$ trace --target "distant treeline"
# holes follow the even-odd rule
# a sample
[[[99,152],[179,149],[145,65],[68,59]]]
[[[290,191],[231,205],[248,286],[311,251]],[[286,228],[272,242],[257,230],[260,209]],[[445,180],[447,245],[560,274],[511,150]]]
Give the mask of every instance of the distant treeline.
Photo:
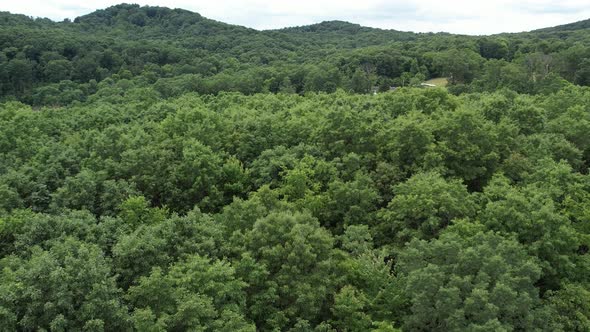
[[[501,88],[532,94],[555,91],[567,81],[580,85],[590,85],[590,34],[582,22],[568,26],[527,33],[476,37],[446,34],[423,34],[366,28],[344,22],[326,22],[310,26],[270,31],[258,31],[213,21],[184,10],[132,5],[117,5],[70,21],[56,22],[5,13],[0,14],[0,94],[3,100],[15,99],[33,105],[63,105],[75,101],[84,101],[100,89],[100,85],[111,85],[122,80],[135,86],[154,86],[163,97],[176,96],[186,92],[215,95],[221,91],[236,91],[248,94],[266,92],[286,92],[303,94],[309,92],[333,92],[338,88],[357,93],[367,93],[376,87],[384,92],[392,86],[416,86],[428,78],[448,77],[452,93],[491,91]]]

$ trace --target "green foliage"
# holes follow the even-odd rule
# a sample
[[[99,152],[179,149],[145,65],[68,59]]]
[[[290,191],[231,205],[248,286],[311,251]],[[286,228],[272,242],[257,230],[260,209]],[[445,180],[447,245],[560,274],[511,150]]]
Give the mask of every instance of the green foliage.
[[[576,250],[581,245],[579,236],[566,218],[556,211],[555,203],[543,192],[543,188],[527,187],[520,190],[510,187],[505,179],[497,178],[486,188],[485,195],[488,199],[480,213],[478,218],[489,229],[506,234],[515,234],[517,240],[526,246],[527,250],[540,259],[540,265],[543,270],[543,275],[538,285],[542,290],[558,288],[559,280],[569,279],[574,280],[582,275],[574,273],[577,259]]]
[[[8,313],[3,313],[2,321],[3,329],[16,328],[16,325],[25,330],[49,329],[54,330],[86,330],[95,328],[111,330],[119,330],[129,328],[129,319],[126,308],[121,304],[121,290],[117,288],[109,263],[97,246],[81,242],[72,238],[67,238],[61,243],[57,243],[47,251],[37,247],[32,248],[30,258],[24,259],[8,256],[1,260],[2,272],[2,288],[8,291],[2,298],[2,308],[11,308]]]
[[[153,87],[153,98],[178,96],[185,93],[216,94],[226,91],[237,91],[247,94],[267,92],[299,93],[318,92],[335,92],[338,88],[357,93],[371,93],[375,90],[384,91],[397,86],[419,86],[428,78],[447,77],[451,85],[449,90],[459,93],[470,91],[492,91],[499,88],[509,88],[522,93],[542,94],[555,92],[568,83],[587,85],[590,81],[588,38],[582,21],[565,29],[543,30],[527,33],[481,37],[440,34],[423,34],[367,28],[345,22],[333,21],[302,27],[268,31],[259,31],[206,19],[198,14],[179,9],[121,4],[97,11],[70,21],[54,22],[1,12],[0,57],[0,100],[15,98],[34,105],[59,106],[87,100],[97,96],[113,96],[112,83],[122,83],[125,92],[136,87]]]
[[[578,284],[567,284],[560,290],[556,292],[550,292],[549,297],[548,295],[550,308],[555,311],[553,313],[553,318],[562,325],[564,330],[569,331],[584,331],[590,328],[590,304],[588,300],[590,293],[587,288]]]
[[[63,23],[0,12],[0,331],[368,331],[519,331],[523,330],[588,331],[590,276],[590,132],[588,76],[590,51],[585,23],[528,33],[479,37],[412,33],[366,28],[344,22],[324,22],[316,25],[264,32],[219,23],[184,10],[121,4]],[[420,83],[432,77],[451,83],[445,88],[424,88]]]
[[[544,327],[548,318],[542,309],[535,283],[540,277],[540,269],[535,260],[527,255],[525,249],[512,239],[489,232],[483,232],[473,225],[457,225],[459,231],[449,230],[434,241],[414,240],[402,254],[396,268],[401,277],[400,281],[408,300],[404,323],[404,328],[411,330],[505,330],[520,329],[527,330]]]
[[[188,257],[186,261],[181,261],[170,267],[169,272],[164,274],[160,268],[154,268],[149,276],[140,278],[138,285],[130,288],[127,297],[134,308],[132,316],[136,330],[142,330],[146,328],[160,330],[238,331],[255,331],[254,326],[245,320],[241,311],[245,297],[243,290],[246,284],[234,278],[235,271],[228,264],[220,261],[212,262],[205,258],[197,255]]]
[[[319,227],[318,221],[307,214],[278,213],[276,212],[256,221],[251,231],[245,234],[243,255],[237,267],[238,275],[250,285],[246,290],[249,295],[248,310],[255,323],[265,329],[283,329],[294,326],[298,317],[314,323],[321,321],[321,314],[324,310],[328,297],[333,291],[337,277],[334,268],[336,258],[333,249],[334,242],[332,236],[326,230]]]
[[[391,243],[401,246],[413,239],[429,239],[436,238],[441,230],[448,226],[455,219],[467,218],[475,213],[475,204],[464,186],[457,180],[448,181],[436,173],[421,173],[414,176],[407,181],[393,188],[395,196],[385,209],[381,211],[378,223],[375,227],[375,237],[384,244]]]
[[[457,83],[469,83],[479,72],[483,60],[480,55],[473,51],[465,49],[461,50],[457,49],[452,49],[450,50],[433,54],[432,59],[434,67],[442,76],[450,78],[450,82],[454,84]]]

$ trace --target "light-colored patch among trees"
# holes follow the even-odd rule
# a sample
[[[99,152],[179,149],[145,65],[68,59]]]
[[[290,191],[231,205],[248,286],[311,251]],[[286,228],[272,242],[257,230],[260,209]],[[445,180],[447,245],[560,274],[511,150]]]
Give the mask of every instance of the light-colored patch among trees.
[[[444,77],[439,77],[441,78],[435,78],[428,80],[425,82],[424,83],[428,84],[432,84],[438,87],[446,87],[448,84],[448,79]]]

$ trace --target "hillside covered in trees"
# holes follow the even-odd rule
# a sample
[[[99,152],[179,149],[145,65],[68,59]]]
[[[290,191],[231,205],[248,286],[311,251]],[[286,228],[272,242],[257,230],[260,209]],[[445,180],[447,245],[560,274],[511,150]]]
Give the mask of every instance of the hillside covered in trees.
[[[267,31],[260,31],[213,21],[185,10],[133,5],[119,5],[68,21],[56,23],[46,19],[33,19],[23,16],[0,12],[0,97],[5,100],[14,99],[32,105],[62,106],[77,101],[84,101],[119,84],[151,88],[164,98],[176,96],[189,92],[216,94],[222,91],[234,91],[248,94],[272,92],[333,92],[337,89],[358,93],[367,93],[375,86],[385,92],[391,87],[416,86],[428,78],[448,77],[451,84],[450,91],[454,93],[494,91],[503,87],[521,93],[534,94],[554,92],[568,82],[580,85],[590,85],[590,38],[587,32],[588,21],[527,33],[475,37],[445,34],[424,34],[367,28],[349,23],[336,21],[301,27]]]
[[[217,22],[184,10],[122,4],[65,22],[0,13],[0,331],[590,331],[590,72],[590,32],[587,21],[525,33],[478,36],[415,33],[367,28],[340,21],[264,32]],[[419,88],[426,79],[448,78],[448,87]]]

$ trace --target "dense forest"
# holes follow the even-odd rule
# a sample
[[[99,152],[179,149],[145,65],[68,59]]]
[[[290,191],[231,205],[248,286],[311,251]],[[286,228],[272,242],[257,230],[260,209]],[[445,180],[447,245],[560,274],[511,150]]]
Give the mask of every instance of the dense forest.
[[[185,10],[122,4],[62,23],[0,12],[0,331],[587,331],[590,326],[590,20],[526,33],[472,36],[379,30],[338,21],[278,30],[260,31],[217,22]],[[447,87],[422,87],[426,80],[445,78]]]
[[[5,100],[16,100],[35,106],[61,106],[106,95],[113,96],[122,84],[124,90],[131,88],[151,88],[162,98],[175,97],[190,91],[208,95],[230,90],[247,94],[278,92],[305,94],[309,92],[334,92],[338,89],[356,93],[365,93],[377,88],[385,92],[393,87],[417,86],[428,78],[448,77],[451,93],[488,92],[503,88],[526,94],[544,94],[554,92],[570,82],[579,85],[590,85],[590,36],[587,31],[590,20],[528,33],[474,37],[437,33],[422,34],[367,28],[344,22],[332,21],[309,26],[270,31],[258,31],[213,21],[185,10],[129,5],[118,5],[77,18],[73,21],[56,22],[0,12],[0,97]]]

